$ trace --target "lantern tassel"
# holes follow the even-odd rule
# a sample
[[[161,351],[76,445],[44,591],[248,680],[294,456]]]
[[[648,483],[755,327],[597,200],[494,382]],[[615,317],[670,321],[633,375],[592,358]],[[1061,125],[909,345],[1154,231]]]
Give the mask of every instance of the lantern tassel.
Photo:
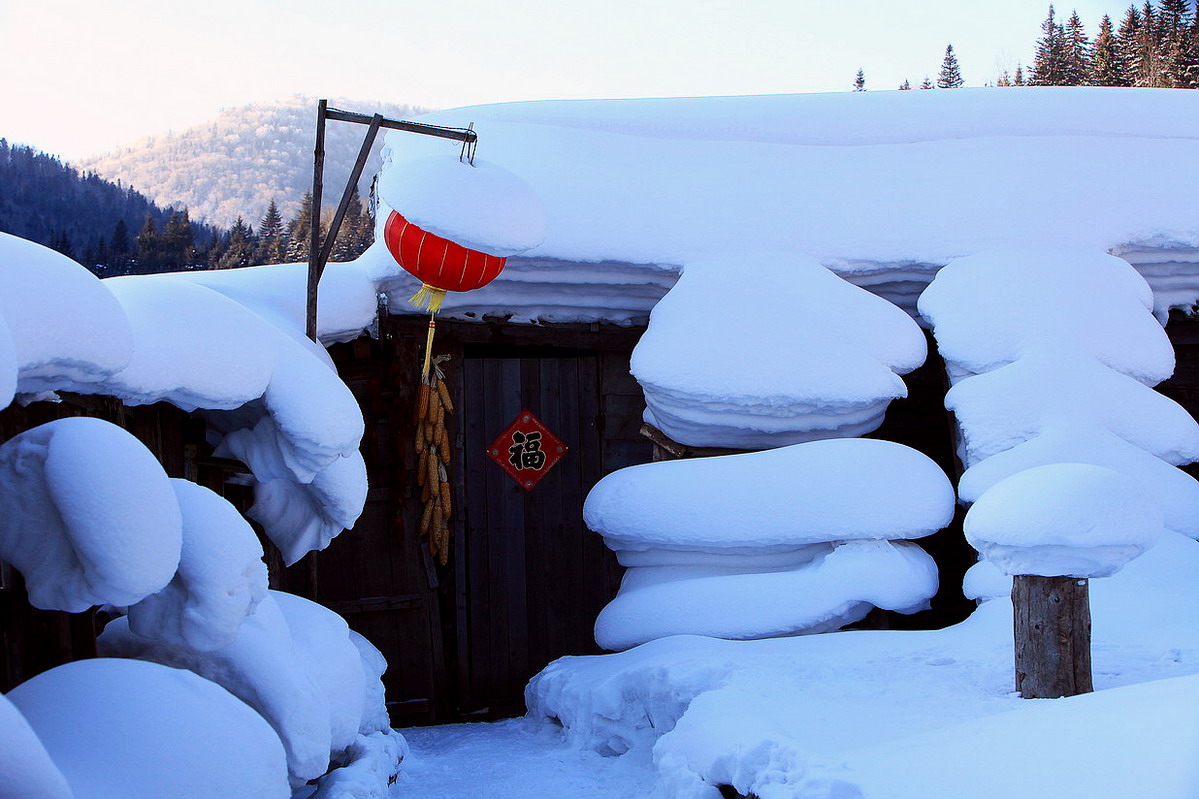
[[[432,348],[435,331],[435,310],[430,315],[422,374],[423,378],[428,381],[431,372],[432,352]]]
[[[448,290],[432,286],[427,283],[423,283],[421,287],[408,301],[420,310],[427,310],[436,313],[441,307]]]

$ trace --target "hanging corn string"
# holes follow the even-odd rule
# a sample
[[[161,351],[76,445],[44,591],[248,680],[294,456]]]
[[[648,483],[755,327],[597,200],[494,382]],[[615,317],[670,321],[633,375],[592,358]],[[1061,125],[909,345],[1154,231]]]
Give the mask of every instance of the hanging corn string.
[[[425,364],[417,394],[415,450],[417,454],[417,476],[423,506],[419,530],[421,537],[427,540],[430,553],[441,566],[447,566],[450,546],[449,522],[452,510],[451,490],[447,468],[451,461],[450,443],[446,425],[446,416],[454,411],[440,364],[450,359],[448,355],[430,356],[427,349]],[[431,344],[433,323],[431,319],[429,336]]]

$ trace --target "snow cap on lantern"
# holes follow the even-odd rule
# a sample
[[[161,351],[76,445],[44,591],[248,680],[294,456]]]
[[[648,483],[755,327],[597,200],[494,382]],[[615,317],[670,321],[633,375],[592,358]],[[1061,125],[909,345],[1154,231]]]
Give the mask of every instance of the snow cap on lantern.
[[[544,208],[534,191],[519,176],[479,159],[472,163],[449,155],[394,162],[380,176],[379,196],[392,210],[384,230],[385,243],[400,265],[423,282],[430,306],[436,310],[445,291],[467,291],[484,286],[500,273],[507,257],[535,248],[545,237]]]

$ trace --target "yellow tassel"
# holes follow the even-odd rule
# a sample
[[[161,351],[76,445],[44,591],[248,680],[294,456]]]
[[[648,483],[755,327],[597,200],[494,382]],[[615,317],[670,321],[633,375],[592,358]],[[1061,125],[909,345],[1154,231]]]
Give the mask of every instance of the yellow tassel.
[[[447,293],[446,289],[437,288],[424,282],[421,287],[408,301],[417,308],[423,310],[428,310],[435,313],[440,309]]]

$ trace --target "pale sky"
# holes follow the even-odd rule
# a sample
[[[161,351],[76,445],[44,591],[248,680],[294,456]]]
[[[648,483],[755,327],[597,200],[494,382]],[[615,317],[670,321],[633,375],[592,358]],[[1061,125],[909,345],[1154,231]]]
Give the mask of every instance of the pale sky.
[[[754,94],[848,90],[859,67],[865,71],[868,89],[894,89],[906,77],[916,86],[926,75],[935,80],[947,42],[954,45],[967,86],[993,82],[1000,69],[1029,63],[1048,0],[493,0],[202,0],[192,3],[163,0],[0,0],[0,136],[72,158],[97,154],[148,135],[205,121],[223,108],[299,95],[386,101],[436,107],[536,99]],[[1059,15],[1076,8],[1092,36],[1104,12],[1118,21],[1128,1],[1058,3]]]

